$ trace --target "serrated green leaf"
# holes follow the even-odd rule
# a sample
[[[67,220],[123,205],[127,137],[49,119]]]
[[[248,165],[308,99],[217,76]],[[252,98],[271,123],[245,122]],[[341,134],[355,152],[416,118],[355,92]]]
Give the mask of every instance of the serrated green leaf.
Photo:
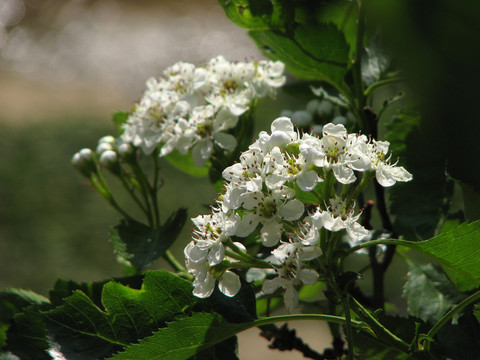
[[[135,360],[144,359],[179,360],[188,359],[205,349],[219,343],[252,326],[252,323],[234,324],[228,323],[220,315],[213,313],[195,313],[191,316],[169,323],[167,327],[161,329],[153,335],[143,340],[138,344],[130,346],[123,352],[111,358],[113,360]]]
[[[407,275],[407,280],[403,288],[403,297],[407,299],[409,313],[414,316],[418,317],[427,322],[429,321],[434,322],[439,320],[448,310],[453,305],[461,301],[464,297],[454,286],[442,271],[431,264],[417,264],[411,261],[407,261],[409,272]]]
[[[466,223],[462,224],[453,230],[442,234],[425,241],[414,243],[412,247],[416,248],[435,259],[440,263],[447,274],[460,291],[467,291],[480,287],[480,221],[471,223]]]
[[[117,254],[129,262],[136,268],[141,271],[145,270],[150,263],[162,256],[169,248],[177,238],[186,220],[187,212],[186,208],[181,208],[173,213],[159,229],[154,229],[133,220],[122,220],[120,224],[116,226],[111,230],[110,239]]]
[[[127,277],[116,278],[95,282],[86,282],[80,283],[70,280],[58,279],[55,284],[53,289],[49,291],[49,297],[52,305],[57,306],[62,305],[63,299],[72,295],[75,290],[79,290],[86,294],[91,299],[94,304],[103,309],[103,305],[101,300],[103,288],[105,284],[111,281],[114,281],[134,289],[140,289],[144,278],[144,275],[135,275]]]
[[[200,168],[196,166],[193,162],[193,157],[192,159],[191,151],[188,155],[183,155],[177,150],[175,150],[170,153],[164,157],[169,163],[177,169],[193,177],[198,178],[207,177],[209,173],[209,165],[208,161],[204,167]]]
[[[386,138],[391,144],[392,159],[399,159],[399,164],[404,166],[407,170],[413,174],[413,181],[406,183],[399,183],[387,190],[390,196],[389,203],[390,213],[395,216],[393,225],[396,233],[408,240],[415,241],[431,238],[434,234],[439,222],[448,209],[447,200],[450,195],[448,189],[449,184],[445,174],[445,159],[441,151],[436,151],[439,145],[439,140],[433,137],[423,128],[420,115],[415,110],[408,110],[397,116],[391,123],[387,125],[388,131]]]
[[[110,356],[114,352],[148,335],[167,321],[171,321],[177,315],[187,313],[191,307],[199,300],[192,295],[192,287],[189,282],[165,271],[146,272],[141,290],[133,289],[115,282],[109,282],[103,287],[102,300],[104,310],[95,305],[89,297],[79,290],[75,291],[72,296],[65,299],[63,305],[45,313],[45,318],[47,325],[55,340],[60,344],[62,352],[68,359],[70,355],[83,351],[93,358]]]
[[[343,83],[343,79],[348,69],[348,46],[342,33],[332,24],[323,24],[309,25],[304,24],[297,26],[292,37],[278,31],[250,31],[249,34],[266,56],[284,62],[288,70],[293,74],[300,78],[311,80],[320,80],[325,81],[338,88]]]

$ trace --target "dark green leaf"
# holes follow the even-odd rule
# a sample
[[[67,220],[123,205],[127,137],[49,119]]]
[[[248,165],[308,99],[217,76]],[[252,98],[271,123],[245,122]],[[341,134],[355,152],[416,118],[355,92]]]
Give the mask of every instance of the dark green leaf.
[[[439,320],[449,309],[453,305],[463,300],[464,296],[455,287],[443,272],[442,270],[437,268],[431,264],[417,264],[411,261],[407,261],[409,269],[406,282],[403,289],[403,297],[407,299],[409,313],[414,316],[418,317],[427,322],[429,321],[434,322]]]
[[[63,305],[45,313],[45,317],[48,327],[56,342],[60,344],[62,353],[68,358],[75,356],[79,359],[106,357],[137,340],[149,335],[156,329],[180,314],[186,314],[198,299],[191,294],[192,288],[191,283],[165,271],[146,272],[142,288],[138,290],[130,288],[115,282],[108,282],[103,289],[102,298],[103,310],[94,304],[90,298],[82,292],[77,290],[69,297],[65,299]]]
[[[457,287],[460,291],[467,291],[480,287],[480,221],[470,223],[466,223],[462,224],[453,230],[439,235],[426,241],[415,243],[413,247],[419,249],[423,252],[439,261],[446,273]]]
[[[296,26],[292,37],[277,31],[249,31],[250,35],[265,55],[275,60],[279,60],[285,63],[287,69],[295,75],[300,78],[311,80],[320,80],[325,81],[338,88],[343,83],[343,79],[348,69],[348,46],[343,35],[334,24],[325,24],[305,25]]]
[[[479,323],[480,323],[480,304],[476,304],[474,307],[474,315]]]
[[[0,291],[0,348],[4,347],[17,355],[22,355],[22,358],[33,358],[36,356],[40,359],[48,359],[49,357],[44,350],[48,349],[48,344],[44,327],[37,310],[50,306],[50,302],[44,297],[31,291],[20,289],[8,288]]]
[[[376,360],[406,360],[410,359],[409,355],[399,351],[382,343],[370,335],[363,332],[353,331],[353,341],[355,352],[359,355],[361,359]]]
[[[177,150],[172,151],[172,152],[165,156],[166,160],[173,166],[179,170],[191,176],[198,178],[207,177],[209,172],[209,163],[205,166],[201,168],[197,167],[193,162],[192,154],[183,155]]]
[[[439,349],[437,350],[444,358],[448,358],[456,360],[469,360],[478,359],[480,344],[480,325],[472,314],[468,314],[461,317],[456,325],[450,324],[443,327],[436,336]]]
[[[413,181],[406,183],[398,183],[388,190],[390,197],[389,205],[391,214],[395,216],[394,229],[398,235],[402,235],[408,240],[416,241],[429,238],[433,236],[441,218],[448,210],[449,184],[445,175],[445,159],[440,151],[436,151],[439,146],[439,140],[431,136],[427,130],[422,127],[420,115],[411,109],[399,115],[388,125],[388,132],[386,138],[391,144],[392,158],[394,162],[399,157],[399,164],[404,166],[407,170],[413,174]]]
[[[252,326],[252,323],[234,324],[228,323],[220,315],[212,313],[195,313],[191,316],[169,323],[167,327],[161,329],[153,335],[141,341],[139,344],[130,346],[123,352],[111,358],[113,360],[133,360],[144,359],[179,360],[188,359],[196,355],[201,351],[217,344]]]
[[[55,284],[53,289],[49,291],[49,295],[52,305],[57,306],[62,305],[63,299],[72,295],[75,290],[79,290],[86,294],[91,299],[94,304],[103,309],[103,305],[101,301],[103,286],[110,281],[114,281],[134,289],[140,289],[144,276],[142,275],[136,275],[128,277],[117,278],[91,283],[79,283],[69,280],[58,279]]]
[[[146,269],[150,263],[162,256],[169,248],[176,239],[186,220],[187,212],[185,208],[180,208],[168,218],[164,225],[158,229],[154,229],[133,220],[122,220],[122,222],[111,230],[110,238],[117,253],[136,268],[141,271]]]

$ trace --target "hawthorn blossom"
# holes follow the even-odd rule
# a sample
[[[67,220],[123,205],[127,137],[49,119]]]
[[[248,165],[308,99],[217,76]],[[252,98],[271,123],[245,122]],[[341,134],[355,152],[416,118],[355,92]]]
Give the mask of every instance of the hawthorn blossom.
[[[283,299],[287,309],[291,314],[298,304],[298,293],[296,289],[300,284],[311,285],[317,282],[319,276],[316,271],[305,267],[301,260],[311,260],[321,254],[317,253],[315,257],[302,258],[302,244],[297,242],[291,242],[289,243],[283,243],[276,249],[272,251],[273,258],[272,261],[276,276],[272,279],[265,280],[262,287],[262,292],[269,295],[279,288],[283,288],[285,291]]]
[[[276,88],[282,86],[285,81],[283,74],[283,64],[279,62],[262,61],[258,63],[244,62],[230,62],[221,56],[211,59],[206,66],[197,66],[187,63],[179,62],[166,69],[161,78],[150,78],[147,82],[144,94],[129,116],[123,127],[124,131],[122,137],[124,141],[142,149],[145,154],[151,154],[156,148],[160,148],[160,156],[164,156],[175,150],[185,154],[192,150],[195,166],[202,167],[210,157],[215,146],[227,151],[236,147],[236,139],[228,132],[236,126],[239,117],[249,109],[254,99],[274,95]]]
[[[326,210],[317,210],[311,217],[313,224],[319,229],[324,228],[330,231],[335,232],[345,229],[349,237],[354,241],[362,240],[365,237],[369,235],[369,232],[361,225],[356,221],[360,218],[360,213],[354,215],[354,206],[347,208],[345,201],[339,198],[330,199],[330,201]]]

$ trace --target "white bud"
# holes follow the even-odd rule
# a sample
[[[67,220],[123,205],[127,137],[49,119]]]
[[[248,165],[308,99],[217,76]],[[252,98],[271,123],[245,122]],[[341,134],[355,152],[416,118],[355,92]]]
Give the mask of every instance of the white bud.
[[[318,106],[317,109],[317,114],[321,117],[328,117],[332,115],[333,109],[334,111],[333,104],[329,101],[324,99],[320,101]]]
[[[88,177],[94,172],[96,172],[96,168],[94,154],[92,150],[87,148],[84,148],[78,152],[73,156],[71,161],[73,166],[84,175]]]
[[[118,159],[117,155],[114,151],[110,150],[105,150],[101,155],[99,161],[101,165],[108,168],[116,163],[117,163]]]
[[[293,114],[293,111],[286,109],[284,110],[282,110],[282,112],[280,114],[281,117],[287,117],[291,118]]]
[[[313,99],[309,101],[306,106],[306,111],[308,111],[312,116],[316,113],[318,108],[320,104],[320,101],[317,99]]]
[[[120,158],[128,163],[132,163],[136,161],[135,148],[129,143],[124,143],[120,145],[119,144],[117,152]]]
[[[343,116],[337,116],[333,118],[332,123],[336,124],[339,125],[337,124],[346,125],[347,123],[347,118]]]
[[[310,125],[312,121],[312,115],[308,112],[304,110],[299,110],[301,111],[296,111],[292,114],[291,118],[293,123],[298,126],[303,127]]]
[[[104,142],[99,142],[98,147],[97,145],[96,152],[99,154],[101,154],[106,151],[113,150],[112,144]]]
[[[115,140],[116,139],[112,136],[108,135],[99,139],[98,144],[106,143],[111,145],[114,144]]]

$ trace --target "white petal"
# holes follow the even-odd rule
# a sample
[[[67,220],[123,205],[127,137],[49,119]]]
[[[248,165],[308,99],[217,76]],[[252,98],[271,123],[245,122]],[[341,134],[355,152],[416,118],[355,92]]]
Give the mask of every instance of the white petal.
[[[224,247],[222,243],[218,243],[213,246],[209,249],[208,256],[208,262],[210,266],[214,266],[222,262],[225,256],[225,251]]]
[[[317,272],[311,269],[301,269],[297,274],[298,278],[305,284],[307,285],[311,285],[315,284],[318,279],[319,276]]]
[[[199,167],[203,167],[210,156],[212,152],[213,148],[213,144],[211,140],[209,139],[201,139],[193,148],[192,155],[195,166]]]
[[[220,132],[219,132],[214,135],[214,139],[217,144],[223,149],[228,150],[234,149],[236,147],[237,143],[236,139],[233,135]]]
[[[304,210],[304,205],[300,200],[296,199],[292,199],[284,204],[284,205],[278,208],[278,216],[282,219],[290,221],[298,220],[303,214]]]
[[[351,222],[346,228],[348,234],[351,239],[355,241],[361,240],[367,236],[369,235],[369,231],[367,230],[361,225],[356,222]]]
[[[264,246],[269,247],[273,246],[277,244],[281,237],[282,229],[282,224],[274,220],[271,220],[266,222],[262,228],[261,233],[261,237]]]
[[[318,183],[318,177],[317,173],[311,170],[306,170],[308,171],[304,171],[297,177],[296,181],[301,190],[306,191],[310,191],[314,189]]]
[[[236,295],[240,289],[241,285],[240,279],[239,279],[238,275],[230,271],[226,271],[222,276],[222,277],[218,285],[221,292],[227,296],[232,297]]]
[[[193,293],[196,296],[200,298],[205,298],[209,297],[212,293],[214,289],[215,285],[215,278],[213,278],[208,272],[207,275],[204,281],[196,284],[194,284],[194,288]]]
[[[185,247],[184,252],[185,257],[190,261],[197,262],[201,261],[205,259],[207,255],[207,251],[199,248],[199,247],[195,245],[193,241],[192,241]]]
[[[246,276],[246,280],[251,283],[264,280],[266,276],[267,275],[265,270],[263,269],[255,268],[251,268],[247,271]]]
[[[344,165],[340,165],[338,166],[334,166],[333,169],[334,174],[336,178],[340,183],[344,184],[348,184],[354,182],[356,179],[353,170]]]
[[[288,312],[292,314],[294,310],[298,304],[298,294],[296,290],[293,286],[294,285],[291,285],[287,287],[287,288],[284,295],[284,302]]]
[[[272,122],[271,127],[271,132],[280,131],[288,133],[294,132],[294,127],[291,121],[292,120],[287,117],[279,117]]]
[[[278,277],[277,277],[273,279],[269,279],[265,280],[262,286],[262,291],[266,294],[270,294],[283,285],[284,281],[282,278]]]
[[[255,230],[259,222],[259,217],[256,215],[252,213],[246,213],[239,222],[237,228],[236,235],[240,237],[245,237]]]
[[[265,180],[265,183],[269,189],[275,189],[279,188],[285,183],[286,179],[284,176],[281,176],[277,174],[270,174],[272,175],[268,175]]]

